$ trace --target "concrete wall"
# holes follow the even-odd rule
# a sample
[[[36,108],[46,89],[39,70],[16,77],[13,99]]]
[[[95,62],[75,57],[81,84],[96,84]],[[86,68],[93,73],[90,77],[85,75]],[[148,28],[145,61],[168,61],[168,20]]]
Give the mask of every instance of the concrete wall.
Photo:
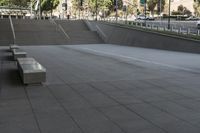
[[[126,45],[141,47],[168,50],[185,52],[198,53],[200,53],[200,41],[195,41],[182,38],[175,37],[171,36],[164,35],[157,33],[143,31],[135,29],[128,28],[102,22],[90,22],[92,23],[96,23],[101,30],[105,35],[106,36],[105,43],[115,44]]]

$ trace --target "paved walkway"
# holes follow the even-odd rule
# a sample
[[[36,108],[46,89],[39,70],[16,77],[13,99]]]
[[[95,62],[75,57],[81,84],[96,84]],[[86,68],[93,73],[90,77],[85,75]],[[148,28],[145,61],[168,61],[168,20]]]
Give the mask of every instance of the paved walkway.
[[[23,46],[22,48],[27,52],[29,56],[36,58],[41,64],[47,68],[47,82],[42,85],[35,85],[23,86],[19,77],[16,64],[10,58],[10,54],[5,46],[0,48],[1,69],[0,78],[0,132],[5,133],[100,133],[195,133],[200,133],[200,94],[199,55],[156,50],[120,46],[110,45],[78,45],[76,46]]]

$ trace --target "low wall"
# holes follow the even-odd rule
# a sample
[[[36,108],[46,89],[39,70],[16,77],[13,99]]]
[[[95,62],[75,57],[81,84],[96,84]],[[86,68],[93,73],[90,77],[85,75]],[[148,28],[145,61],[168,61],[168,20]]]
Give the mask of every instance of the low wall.
[[[195,53],[200,53],[200,41],[191,40],[189,39],[185,39],[180,37],[164,35],[159,33],[142,31],[142,30],[125,27],[124,27],[117,25],[111,24],[104,22],[94,22],[94,21],[90,23],[92,23],[97,25],[105,35],[106,36],[105,43],[134,46],[140,47],[151,48],[167,50],[177,51]]]

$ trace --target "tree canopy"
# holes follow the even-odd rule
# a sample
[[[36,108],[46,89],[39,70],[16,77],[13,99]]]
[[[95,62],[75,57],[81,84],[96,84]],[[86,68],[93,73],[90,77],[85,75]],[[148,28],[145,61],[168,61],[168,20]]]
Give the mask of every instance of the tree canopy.
[[[41,12],[46,11],[50,11],[56,8],[59,4],[59,0],[41,0]]]
[[[11,6],[12,7],[13,6],[26,7],[28,6],[28,2],[30,2],[30,0],[0,0],[0,5],[3,6]]]
[[[164,9],[165,4],[165,0],[147,0],[147,6],[148,10],[152,13],[153,16],[156,5],[158,8],[157,10],[159,14],[160,12],[160,5],[161,7],[161,13]],[[161,6],[160,4],[161,2]]]

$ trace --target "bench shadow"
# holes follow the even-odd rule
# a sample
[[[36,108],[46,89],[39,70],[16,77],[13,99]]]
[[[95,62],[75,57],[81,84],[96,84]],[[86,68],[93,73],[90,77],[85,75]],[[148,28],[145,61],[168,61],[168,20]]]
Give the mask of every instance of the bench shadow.
[[[4,61],[14,61],[13,56],[9,55],[7,55],[2,58]]]
[[[10,70],[6,70],[4,73],[3,82],[5,85],[12,86],[23,86],[23,84],[19,73],[17,69],[8,69]]]

